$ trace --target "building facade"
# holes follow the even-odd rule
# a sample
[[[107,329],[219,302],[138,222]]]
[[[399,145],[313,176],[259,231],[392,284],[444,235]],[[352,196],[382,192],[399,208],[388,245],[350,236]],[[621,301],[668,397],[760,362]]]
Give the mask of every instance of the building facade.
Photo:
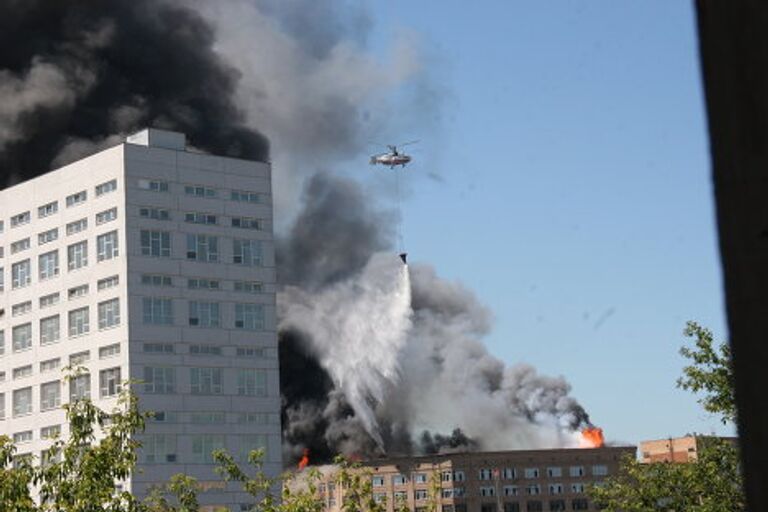
[[[627,456],[635,457],[636,447],[621,446],[589,449],[559,449],[464,453],[376,460],[364,462],[363,470],[370,473],[374,500],[386,503],[388,511],[394,512],[401,502],[414,512],[426,512],[430,504],[437,502],[437,512],[523,512],[597,510],[585,492],[588,485],[597,484],[618,472],[622,459]],[[329,471],[320,489],[328,511],[339,511],[342,500],[342,490],[333,481],[333,472]]]
[[[699,452],[708,440],[718,439],[730,442],[735,444],[738,439],[731,437],[723,437],[692,435],[683,436],[683,437],[641,441],[640,446],[641,462],[646,463],[668,462],[681,463],[691,462],[697,460]]]
[[[13,437],[20,454],[40,455],[55,434],[67,435],[62,404],[74,397],[89,397],[104,410],[112,409],[121,384],[130,378],[142,381],[133,387],[140,398],[140,408],[156,412],[142,437],[138,470],[125,485],[139,495],[176,473],[187,473],[201,481],[203,506],[224,505],[237,512],[247,497],[223,485],[213,471],[211,451],[223,447],[242,462],[252,448],[266,449],[266,470],[276,476],[281,470],[279,408],[280,404],[276,330],[274,249],[272,230],[271,171],[269,164],[187,151],[184,134],[151,129],[130,136],[126,142],[26,182],[0,191],[0,433]],[[66,383],[62,369],[70,365],[84,368],[88,372]]]

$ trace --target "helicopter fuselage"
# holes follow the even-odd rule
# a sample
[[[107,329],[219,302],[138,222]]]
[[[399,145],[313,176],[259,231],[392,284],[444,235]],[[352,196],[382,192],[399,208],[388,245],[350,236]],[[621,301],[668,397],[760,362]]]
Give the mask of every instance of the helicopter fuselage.
[[[388,166],[392,168],[399,165],[404,167],[408,163],[411,161],[411,157],[407,155],[403,154],[383,153],[385,154],[376,155],[371,158],[371,164],[379,164],[383,165]]]

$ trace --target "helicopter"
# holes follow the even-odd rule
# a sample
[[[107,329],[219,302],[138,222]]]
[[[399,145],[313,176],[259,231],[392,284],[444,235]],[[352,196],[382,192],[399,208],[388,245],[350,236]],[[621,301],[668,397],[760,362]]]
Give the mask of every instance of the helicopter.
[[[399,151],[398,150],[396,145],[386,145],[390,152],[373,155],[370,158],[370,165],[376,165],[378,164],[391,167],[389,168],[393,170],[395,166],[399,165],[403,168],[413,159],[408,155]],[[400,147],[420,142],[418,140],[402,143]]]

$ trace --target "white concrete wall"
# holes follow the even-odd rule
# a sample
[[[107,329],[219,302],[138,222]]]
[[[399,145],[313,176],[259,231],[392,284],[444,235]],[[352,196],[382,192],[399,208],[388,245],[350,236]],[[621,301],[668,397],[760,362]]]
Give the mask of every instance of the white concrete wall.
[[[34,430],[33,441],[19,446],[19,452],[39,454],[48,443],[40,438],[39,427],[64,423],[63,410],[39,412],[39,385],[59,377],[58,372],[39,373],[39,362],[60,356],[63,367],[71,354],[90,349],[91,392],[98,405],[109,409],[112,400],[99,400],[99,370],[120,365],[123,379],[143,379],[145,366],[163,366],[175,368],[175,388],[172,394],[146,394],[143,385],[136,386],[142,408],[175,416],[175,422],[150,422],[143,439],[160,433],[175,437],[175,461],[149,462],[141,452],[139,470],[128,484],[137,494],[181,471],[206,482],[219,481],[210,464],[194,463],[192,452],[193,437],[203,434],[224,436],[226,449],[238,456],[245,436],[263,435],[266,441],[266,469],[275,476],[281,471],[279,410],[280,404],[276,326],[274,253],[270,165],[157,147],[150,145],[124,144],[0,192],[0,220],[5,221],[0,243],[5,252],[0,262],[5,278],[5,291],[0,294],[0,308],[6,309],[0,327],[5,333],[5,355],[0,358],[0,371],[6,371],[6,380],[0,383],[0,393],[5,393],[6,420],[0,420],[0,435]],[[191,393],[190,376],[191,367],[217,367],[223,370],[223,389],[220,395],[200,395]],[[210,263],[187,260],[186,234],[200,233],[218,237],[219,261]],[[174,322],[171,326],[144,325],[141,299],[152,296],[172,299]],[[262,304],[265,310],[265,330],[251,332],[234,328],[234,309],[236,302]],[[188,317],[189,300],[218,302],[222,320],[219,328],[190,327]],[[267,395],[262,397],[237,395],[237,368],[261,368],[267,375]],[[165,259],[141,255],[140,232],[145,229],[170,232],[172,243],[171,256]],[[233,238],[260,240],[264,260],[259,267],[232,264]],[[104,331],[98,331],[97,303],[119,297],[121,308],[121,326]],[[120,257],[104,262],[96,262],[96,236],[115,229],[119,230]],[[67,335],[67,311],[89,305],[91,333],[70,340]],[[60,276],[41,282],[37,278],[37,255],[59,248]],[[84,239],[89,243],[89,266],[72,272],[67,271],[66,246]],[[61,315],[61,340],[42,347],[39,342],[39,319],[57,313]],[[202,504],[228,505],[235,511],[248,497],[229,489],[201,493]],[[33,414],[14,419],[12,415],[12,390],[33,386]],[[32,321],[34,346],[28,351],[12,353],[12,326]],[[31,257],[33,276],[31,286],[12,291],[11,264]],[[222,412],[226,422],[219,424],[192,424],[192,412]],[[218,216],[216,226],[185,223],[186,212],[202,212]],[[262,223],[260,231],[231,227],[231,216],[258,218]],[[171,277],[173,286],[161,288],[142,284],[142,274],[160,274]],[[189,278],[217,279],[221,284],[221,290],[188,289]],[[230,200],[232,189],[258,192],[263,201],[256,204]],[[141,207],[166,208],[170,213],[170,220],[145,219],[138,214]],[[216,198],[202,198],[185,194],[185,184],[216,188]],[[263,282],[262,294],[235,292],[234,280]],[[96,227],[95,214],[113,206],[118,208],[118,220]],[[66,236],[66,223],[87,216],[89,229],[76,235]],[[189,353],[193,343],[220,346],[222,354],[206,356]],[[58,199],[59,213],[43,219],[37,219],[37,207]],[[114,178],[118,180],[117,190],[96,199],[93,187]],[[162,180],[168,183],[168,193],[140,189],[140,180]],[[62,295],[58,305],[40,311],[38,301],[41,296],[58,291]],[[60,239],[39,247],[37,233],[58,226]],[[120,355],[99,361],[98,348],[113,343],[121,344]],[[89,195],[84,204],[66,208],[65,196],[86,189]],[[69,302],[67,289],[87,282],[90,288],[87,296]],[[11,315],[12,305],[27,300],[34,304],[31,312],[15,319]],[[30,209],[32,222],[16,228],[10,228],[11,216]],[[145,343],[173,344],[173,354],[146,353]],[[97,292],[97,280],[119,274],[120,286]],[[11,242],[30,236],[32,248],[11,256]],[[13,381],[13,368],[34,363],[33,376]],[[242,413],[264,413],[266,424],[239,423]],[[238,357],[237,348],[256,347],[263,349],[264,357]],[[62,388],[62,403],[68,399],[68,388]]]

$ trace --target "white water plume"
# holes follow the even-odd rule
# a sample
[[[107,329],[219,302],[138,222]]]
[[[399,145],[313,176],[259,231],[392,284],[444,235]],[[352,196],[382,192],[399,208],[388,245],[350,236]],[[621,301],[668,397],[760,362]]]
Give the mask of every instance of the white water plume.
[[[311,334],[315,342],[312,347],[322,367],[329,373],[337,388],[343,390],[346,399],[373,439],[383,448],[383,441],[373,408],[383,401],[388,388],[399,380],[399,357],[411,326],[411,288],[408,269],[395,254],[378,253],[373,255],[359,275],[313,293],[294,287],[287,287],[280,298],[282,327],[295,329]]]

